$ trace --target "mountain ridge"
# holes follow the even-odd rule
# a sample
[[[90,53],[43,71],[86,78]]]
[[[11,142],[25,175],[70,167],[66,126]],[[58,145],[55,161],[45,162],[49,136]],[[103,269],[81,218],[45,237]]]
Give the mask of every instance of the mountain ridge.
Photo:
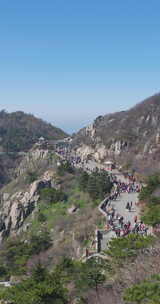
[[[0,174],[0,187],[7,183],[12,179],[14,175],[14,171],[20,162],[22,158],[17,152],[21,151],[28,152],[32,147],[38,141],[40,137],[44,137],[45,140],[54,140],[61,139],[69,135],[65,133],[65,132],[58,128],[53,126],[50,124],[38,118],[31,114],[27,114],[21,111],[17,111],[12,113],[8,113],[3,109],[0,113]],[[13,151],[13,154],[9,153]]]
[[[142,172],[149,169],[148,166],[151,165],[150,161],[158,161],[158,168],[160,168],[160,160],[159,156],[160,146],[160,94],[158,93],[144,100],[130,109],[129,110],[112,113],[97,117],[92,124],[80,130],[73,138],[73,147],[84,159],[88,157],[94,158],[101,162],[105,161],[109,159],[115,160],[119,163],[125,164],[128,162],[132,162],[131,166]],[[141,161],[146,168],[144,171],[140,163]],[[148,156],[149,164],[145,160],[145,156]],[[156,165],[156,164],[153,164],[153,168]]]
[[[18,111],[10,113],[8,113],[3,109],[0,113],[0,147],[2,151],[6,151],[10,150],[14,152],[23,151],[28,151],[39,138],[39,137],[43,137],[46,139],[61,139],[69,135],[60,129],[54,126],[50,123],[48,123],[41,119],[36,117],[32,114],[27,114],[22,111]]]

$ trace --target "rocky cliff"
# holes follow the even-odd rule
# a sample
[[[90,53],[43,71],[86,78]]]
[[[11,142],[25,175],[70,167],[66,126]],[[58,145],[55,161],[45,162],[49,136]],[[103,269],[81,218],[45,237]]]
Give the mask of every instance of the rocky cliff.
[[[160,93],[145,100],[128,111],[124,111],[97,117],[91,125],[79,131],[75,136],[73,141],[73,145],[77,152],[81,155],[83,159],[90,157],[94,158],[100,162],[110,159],[116,159],[119,163],[128,164],[138,170],[148,172],[148,168],[155,170],[155,169],[160,168],[160,159],[159,155],[160,149]]]
[[[16,234],[27,229],[27,224],[25,224],[25,220],[30,214],[34,214],[34,212],[38,206],[38,202],[40,197],[39,193],[41,189],[46,188],[57,187],[56,180],[54,177],[54,174],[56,166],[56,160],[53,153],[47,150],[37,149],[31,149],[26,155],[21,162],[15,173],[16,177],[13,181],[3,188],[1,189],[0,198],[1,207],[0,210],[0,241],[6,236]]]

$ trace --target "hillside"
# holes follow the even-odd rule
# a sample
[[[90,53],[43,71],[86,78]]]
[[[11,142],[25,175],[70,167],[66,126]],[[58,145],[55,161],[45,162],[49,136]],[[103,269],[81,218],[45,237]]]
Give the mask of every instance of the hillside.
[[[108,174],[104,171],[100,172],[96,171],[90,174],[72,167],[68,162],[64,161],[55,152],[33,147],[25,156],[16,170],[16,178],[0,190],[0,242],[0,264],[0,280],[13,283],[10,288],[0,288],[0,298],[7,301],[2,303],[20,304],[23,298],[25,304],[33,304],[37,303],[44,304],[54,303],[67,304],[106,304],[106,298],[108,304],[145,303],[145,302],[132,301],[136,282],[141,283],[140,288],[141,298],[143,294],[143,281],[146,277],[150,281],[149,274],[154,275],[160,273],[159,256],[159,236],[155,239],[150,236],[143,236],[136,234],[131,234],[125,237],[115,238],[111,240],[108,250],[103,252],[104,259],[90,259],[86,262],[81,258],[85,256],[87,246],[95,252],[95,229],[104,227],[106,220],[100,213],[97,207],[105,195],[109,193],[112,187]],[[147,187],[142,190],[141,199],[145,200],[156,194],[160,184],[160,178],[156,175],[148,180]],[[144,210],[145,221],[150,220],[147,206]],[[152,213],[152,220],[154,215],[154,225],[160,217]],[[123,301],[124,295],[129,302]],[[156,288],[156,297],[158,297],[158,292]],[[155,208],[155,201],[152,202]],[[160,204],[157,199],[156,204]],[[150,200],[145,204],[149,204]],[[156,304],[160,302],[152,302]]]
[[[37,142],[40,137],[43,137],[48,140],[53,140],[62,139],[68,135],[60,129],[55,127],[50,124],[45,122],[41,119],[37,118],[30,114],[26,114],[20,111],[12,113],[8,113],[3,110],[0,113],[0,188],[5,184],[9,182],[14,176],[14,170],[18,165],[22,159],[22,155],[18,155],[17,152],[22,151],[26,152]]]
[[[147,100],[128,111],[112,114],[97,118],[92,125],[80,131],[73,139],[73,147],[83,157],[76,164],[70,144],[61,141],[50,149],[48,145],[42,144],[35,145],[18,159],[16,154],[6,155],[13,158],[7,169],[12,166],[12,173],[8,183],[0,189],[0,281],[7,281],[11,288],[0,286],[0,303],[22,304],[22,299],[25,304],[53,304],[107,304],[140,304],[144,304],[149,293],[143,291],[145,286],[151,290],[150,300],[155,304],[159,303],[160,282],[159,277],[160,270],[159,257],[160,248],[159,231],[160,214],[159,210],[160,198],[159,200],[160,178],[159,174],[155,174],[146,180],[146,185],[139,194],[140,203],[133,201],[134,207],[138,205],[140,212],[138,220],[138,226],[142,219],[148,230],[155,233],[142,234],[130,229],[129,233],[116,238],[108,239],[104,237],[108,232],[108,221],[109,217],[102,215],[99,208],[100,204],[104,207],[104,199],[114,192],[115,184],[109,174],[104,170],[83,171],[85,158],[94,158],[100,162],[112,158],[124,166],[137,164],[137,168],[142,171],[142,164],[146,165],[145,169],[152,167],[154,160],[158,167],[159,135],[159,110],[160,96],[158,95]],[[128,198],[129,193],[120,193],[119,199],[111,198],[108,202],[109,211],[113,211],[113,205],[116,211],[114,223],[116,226],[118,214],[125,216],[116,206],[123,203],[125,212]],[[5,175],[4,167],[6,158],[4,157],[1,173],[2,180]],[[104,248],[98,246],[98,238],[103,238]],[[124,178],[121,173],[117,178]],[[125,223],[120,229],[125,230]],[[133,208],[132,217],[136,214]],[[153,279],[150,275],[154,276],[155,291]],[[97,258],[94,254],[100,253]],[[14,160],[17,164],[13,167]],[[152,163],[146,163],[152,159]],[[123,195],[127,196],[125,201]]]
[[[55,127],[48,123],[47,123],[40,119],[30,114],[26,114],[23,112],[19,111],[11,113],[8,113],[3,110],[0,113],[0,151],[18,152],[19,151],[28,151],[32,146],[40,137],[44,137],[46,139],[62,139],[68,135],[60,129]]]
[[[131,167],[139,171],[147,174],[160,168],[160,159],[159,155],[160,147],[160,93],[145,100],[129,110],[97,117],[93,123],[93,124],[81,130],[74,136],[73,145],[79,154],[81,154],[82,158],[92,157],[101,162],[110,159],[116,159],[120,165],[122,164],[126,166]]]
[[[61,261],[62,257],[81,259],[87,244],[88,246],[94,238],[96,226],[104,224],[104,220],[101,216],[97,207],[107,190],[111,190],[112,184],[106,172],[101,175],[97,173],[90,176],[85,174],[79,170],[72,168],[69,163],[64,162],[52,151],[35,148],[29,151],[22,160],[15,173],[16,177],[9,183],[0,190],[0,246],[1,250],[0,257],[0,265],[6,265],[6,274],[5,278],[15,275],[20,276],[25,275],[40,261],[44,266],[51,267]],[[90,188],[96,181],[95,192]],[[87,185],[86,178],[88,178],[88,187]]]

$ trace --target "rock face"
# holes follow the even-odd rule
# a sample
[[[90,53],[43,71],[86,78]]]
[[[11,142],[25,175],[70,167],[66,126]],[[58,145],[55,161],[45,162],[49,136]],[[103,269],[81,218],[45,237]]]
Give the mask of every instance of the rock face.
[[[93,158],[100,162],[110,159],[115,159],[121,162],[132,162],[134,167],[139,168],[139,159],[144,167],[150,166],[151,164],[157,168],[157,162],[159,168],[160,160],[160,93],[147,99],[133,108],[127,111],[118,112],[113,114],[110,114],[96,118],[93,124],[79,131],[75,136],[73,140],[73,146],[77,153],[81,155],[83,159]]]
[[[28,191],[24,192],[23,191],[17,192],[10,196],[9,195],[8,193],[4,193],[1,198],[1,203],[2,207],[0,213],[0,233],[1,239],[5,236],[11,234],[17,233],[17,232],[22,226],[26,218],[34,211],[37,206],[39,198],[39,190],[48,187],[46,188],[51,187],[51,180],[46,180],[44,177],[43,179],[37,180],[32,183],[29,188]]]
[[[39,195],[40,190],[44,188],[50,188],[52,187],[57,188],[56,181],[54,177],[54,171],[53,169],[55,165],[53,159],[51,162],[51,153],[47,150],[39,150],[37,149],[29,151],[22,161],[16,172],[17,177],[16,182],[18,185],[18,190],[15,190],[14,185],[12,187],[12,191],[6,192],[6,188],[2,188],[0,196],[1,205],[0,212],[0,242],[5,236],[17,234],[22,230],[27,230],[28,224],[25,225],[26,218],[36,210],[40,196]],[[29,185],[21,184],[26,175],[27,171],[35,169],[44,171],[42,175]]]
[[[31,149],[26,155],[23,159],[20,164],[16,170],[16,172],[17,176],[21,175],[27,171],[30,170],[36,170],[39,165],[42,166],[42,162],[44,162],[43,166],[46,165],[47,165],[47,161],[49,161],[50,156],[50,152],[47,150],[40,149],[36,148],[37,149]]]

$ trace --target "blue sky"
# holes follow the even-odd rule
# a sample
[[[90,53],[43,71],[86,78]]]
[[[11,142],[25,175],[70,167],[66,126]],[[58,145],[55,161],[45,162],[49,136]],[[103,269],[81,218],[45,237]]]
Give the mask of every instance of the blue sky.
[[[0,108],[10,111],[22,110],[36,115],[68,131],[72,132],[89,123],[99,115],[127,109],[147,97],[160,91],[160,0],[151,0],[98,0],[29,0],[25,1],[19,0],[0,0]]]

